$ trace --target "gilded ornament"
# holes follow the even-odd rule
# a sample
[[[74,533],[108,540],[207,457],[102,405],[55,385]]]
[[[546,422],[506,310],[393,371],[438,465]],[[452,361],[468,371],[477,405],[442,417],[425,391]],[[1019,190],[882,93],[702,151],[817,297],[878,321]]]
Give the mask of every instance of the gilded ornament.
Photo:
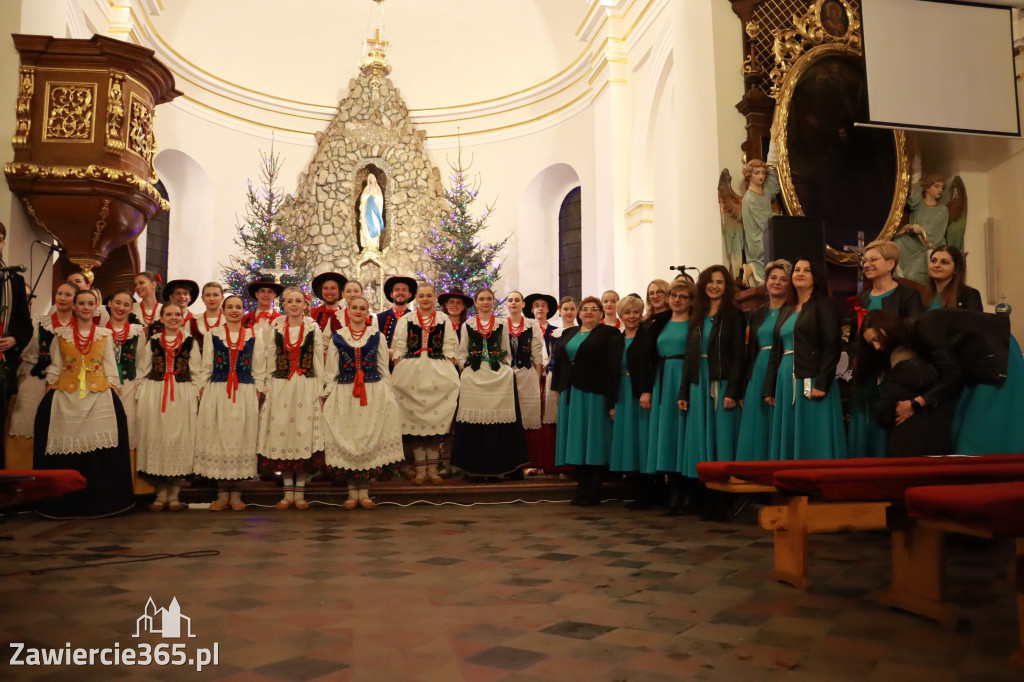
[[[91,241],[91,247],[95,249],[97,246],[104,230],[107,224],[106,220],[110,212],[109,208],[111,202],[110,198],[105,198],[99,213]]]
[[[27,215],[31,218],[36,226],[49,233],[50,232],[39,218],[33,206],[27,198],[23,198],[22,201],[24,207]]]
[[[96,94],[97,85],[89,83],[75,83],[47,82],[46,87],[46,125],[43,131],[42,141],[55,140],[77,142],[89,142],[93,140]]]
[[[861,38],[859,17],[847,0],[817,0],[803,16],[793,15],[793,29],[781,30],[776,31],[773,49],[775,60],[775,66],[768,75],[771,85],[770,95],[778,100],[780,90],[788,72],[802,55],[815,47],[825,44],[844,44],[861,54]],[[831,7],[842,8],[845,14],[838,22],[846,31],[841,34],[832,24],[836,19],[825,18],[830,27],[828,31],[821,17],[823,4]]]
[[[144,159],[149,166],[152,174],[155,178],[155,171],[153,167],[153,160],[156,148],[153,127],[153,111],[132,92],[131,97],[130,119],[128,139],[128,149]]]
[[[377,29],[375,37],[366,41],[368,52],[361,60],[359,66],[362,72],[370,77],[370,82],[372,97],[375,100],[379,99],[379,90],[383,79],[391,73],[392,67],[387,57],[385,49],[389,43],[384,39],[381,29]]]
[[[31,102],[34,91],[34,84],[35,66],[22,66],[20,70],[19,93],[16,104],[16,124],[15,133],[12,139],[12,145],[15,151],[28,149],[28,141],[31,124]]]
[[[108,93],[108,100],[106,126],[106,139],[105,150],[118,155],[125,150],[125,143],[122,137],[122,127],[124,120],[123,82],[125,78],[124,74],[113,72],[111,76]]]
[[[91,179],[106,180],[131,186],[145,195],[158,206],[160,211],[168,210],[170,205],[150,182],[131,171],[111,168],[94,164],[87,166],[41,166],[29,163],[9,162],[4,165],[4,171],[9,181],[13,178],[34,180],[56,178]]]

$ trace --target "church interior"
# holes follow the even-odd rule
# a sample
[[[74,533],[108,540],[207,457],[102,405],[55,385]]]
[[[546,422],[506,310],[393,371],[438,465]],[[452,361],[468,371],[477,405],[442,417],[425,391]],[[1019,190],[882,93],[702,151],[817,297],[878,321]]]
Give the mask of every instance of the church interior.
[[[457,167],[477,191],[471,212],[487,212],[483,240],[502,244],[496,292],[548,292],[557,298],[646,291],[647,282],[723,263],[746,284],[738,296],[750,309],[767,298],[756,271],[745,269],[740,212],[746,162],[777,158],[781,188],[775,210],[800,229],[812,226],[834,296],[854,296],[865,286],[859,267],[865,244],[903,234],[915,181],[936,173],[956,197],[950,221],[986,313],[1024,308],[1024,270],[1013,259],[1024,252],[1024,145],[1018,101],[1024,74],[1024,2],[986,0],[1003,14],[1006,62],[991,67],[1004,91],[990,102],[940,81],[978,76],[968,44],[903,56],[902,79],[938,78],[941,104],[968,117],[1006,99],[1014,117],[1003,131],[924,121],[891,126],[875,114],[881,91],[871,91],[872,9],[889,0],[528,0],[448,3],[408,0],[0,0],[0,138],[6,181],[0,184],[0,223],[7,227],[2,264],[23,266],[33,316],[47,315],[61,282],[81,269],[105,291],[129,288],[141,270],[169,280],[221,281],[238,248],[247,196],[270,155],[279,160],[276,177],[295,250],[316,273],[335,271],[360,282],[372,313],[386,310],[385,278],[431,272],[429,252]],[[51,521],[15,511],[0,524],[0,634],[10,646],[0,679],[364,680],[893,681],[997,682],[1024,678],[1024,539],[990,531],[965,535],[940,522],[916,547],[886,504],[772,496],[772,477],[743,480],[732,474],[718,481],[741,499],[726,522],[627,509],[629,486],[608,481],[600,508],[570,507],[566,482],[496,484],[485,491],[454,485],[432,495],[383,485],[376,510],[343,515],[326,492],[306,515],[258,508],[243,515],[131,513],[107,519]],[[132,637],[147,600],[189,617],[182,664],[26,665],[29,650],[159,646],[156,630]],[[376,187],[383,207],[377,228],[366,225],[366,187]],[[929,575],[907,577],[924,555],[940,557]],[[948,2],[898,0],[921,13]],[[1012,335],[1024,341],[1020,314],[1008,318]]]

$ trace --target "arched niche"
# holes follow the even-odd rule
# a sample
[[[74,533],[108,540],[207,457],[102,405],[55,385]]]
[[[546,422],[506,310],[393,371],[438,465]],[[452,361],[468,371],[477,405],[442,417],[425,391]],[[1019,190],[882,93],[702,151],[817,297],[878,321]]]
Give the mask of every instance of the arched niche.
[[[565,197],[573,190],[580,187],[580,176],[569,163],[556,163],[538,172],[526,186],[519,200],[518,221],[516,235],[518,266],[518,287],[529,290],[525,294],[536,291],[554,294],[558,289],[559,214]]]
[[[165,185],[171,205],[168,245],[168,277],[172,279],[183,278],[195,280],[201,284],[210,280],[221,280],[221,265],[216,261],[214,237],[217,227],[214,222],[215,199],[212,180],[203,167],[189,155],[177,149],[164,149],[157,154],[154,165],[161,180]],[[244,194],[239,190],[239,203],[244,202]],[[234,229],[234,226],[220,226],[220,229]]]

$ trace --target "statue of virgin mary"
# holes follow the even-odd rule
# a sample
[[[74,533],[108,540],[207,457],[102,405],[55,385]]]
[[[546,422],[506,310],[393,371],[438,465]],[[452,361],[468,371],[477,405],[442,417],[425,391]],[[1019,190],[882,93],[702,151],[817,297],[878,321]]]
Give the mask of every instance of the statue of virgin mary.
[[[369,250],[380,251],[380,238],[385,228],[383,213],[384,204],[382,191],[374,175],[370,173],[367,177],[366,184],[360,196],[360,207],[359,211],[360,225],[360,241],[364,251]]]

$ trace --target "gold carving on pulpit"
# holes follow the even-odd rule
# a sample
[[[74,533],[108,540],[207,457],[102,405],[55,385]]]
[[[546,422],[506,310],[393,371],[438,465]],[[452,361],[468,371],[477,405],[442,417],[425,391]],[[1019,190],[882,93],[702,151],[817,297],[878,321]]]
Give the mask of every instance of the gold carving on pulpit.
[[[12,139],[12,145],[15,151],[27,150],[28,146],[28,140],[31,127],[31,102],[34,92],[34,86],[35,66],[21,66],[19,77],[19,92],[16,104],[16,124],[15,133]]]
[[[843,248],[856,242],[856,230],[866,231],[868,241],[891,238],[900,225],[909,190],[910,169],[905,134],[901,131],[883,131],[854,125],[868,119],[860,17],[848,0],[814,0],[803,15],[793,14],[793,28],[775,30],[774,65],[769,74],[772,96],[776,101],[772,133],[778,152],[778,174],[782,199],[790,216],[810,215],[826,220],[826,255],[831,262],[853,265],[859,263],[859,255]]]
[[[13,162],[9,162],[4,165],[4,173],[8,178],[29,179],[67,178],[80,179],[100,179],[129,185],[146,194],[148,198],[158,205],[161,211],[169,210],[170,205],[159,193],[152,183],[131,171],[96,165],[82,166],[60,166]]]
[[[114,72],[111,76],[108,93],[106,128],[106,137],[105,150],[118,155],[125,150],[125,143],[122,134],[122,129],[125,111],[123,93],[123,85],[125,74]]]
[[[144,159],[151,169],[151,181],[156,182],[156,173],[153,164],[156,148],[153,126],[153,111],[141,100],[132,93],[131,100],[130,118],[128,140],[128,149]]]
[[[45,102],[46,122],[42,137],[42,141],[83,142],[93,142],[93,136],[97,85],[90,83],[51,82],[47,82]]]
[[[93,248],[96,248],[103,233],[107,225],[107,218],[109,218],[111,198],[105,198],[101,207],[91,240],[91,244]]]

